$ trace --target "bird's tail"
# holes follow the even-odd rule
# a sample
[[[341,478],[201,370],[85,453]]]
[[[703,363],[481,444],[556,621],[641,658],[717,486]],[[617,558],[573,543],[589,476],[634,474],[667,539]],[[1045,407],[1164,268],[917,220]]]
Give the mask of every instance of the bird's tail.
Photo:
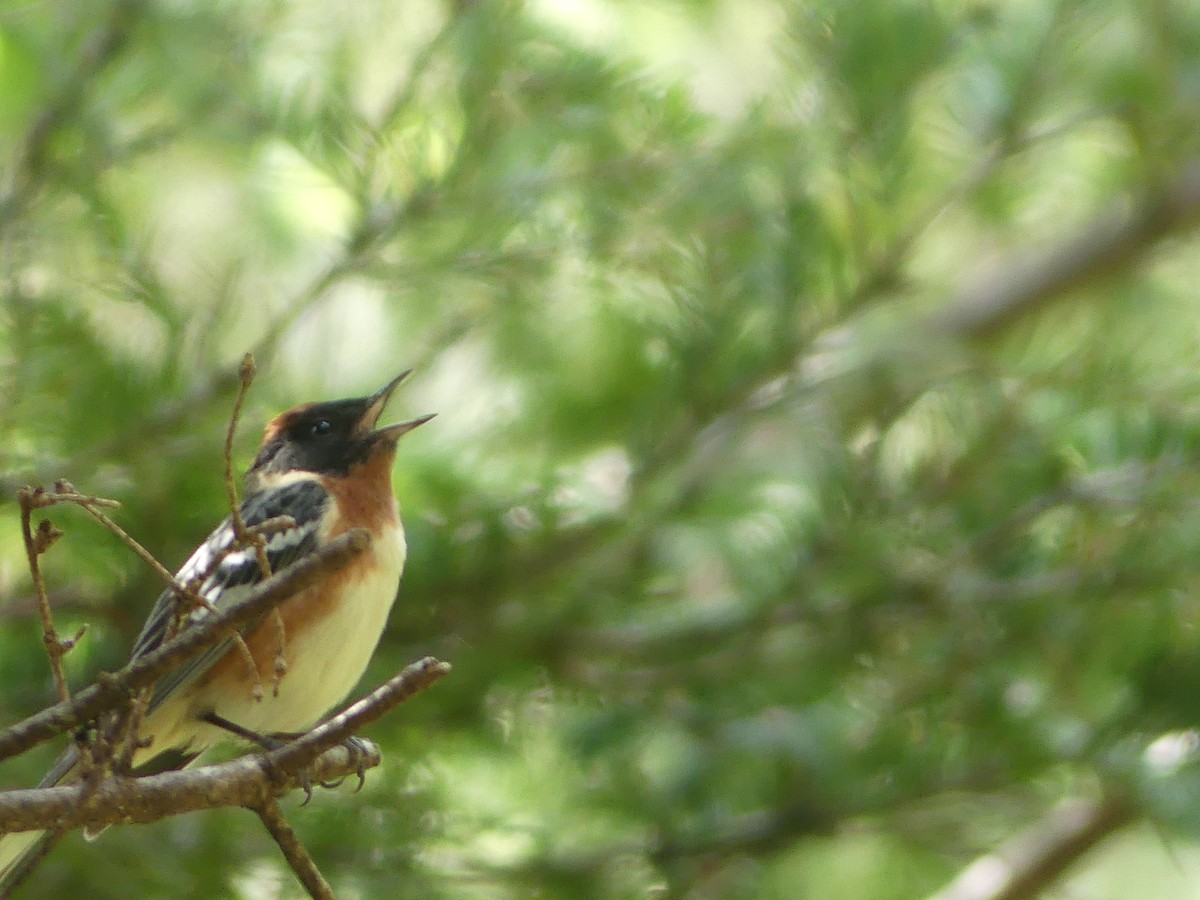
[[[23,863],[42,847],[49,836],[48,831],[30,831],[0,835],[0,898],[7,896],[22,875]],[[69,779],[78,761],[78,753],[75,747],[71,745],[59,758],[38,786],[40,788],[51,787]]]
[[[22,863],[38,850],[48,838],[49,833],[45,831],[30,831],[0,836],[0,896],[7,896],[8,891],[17,884],[15,880],[22,867]]]

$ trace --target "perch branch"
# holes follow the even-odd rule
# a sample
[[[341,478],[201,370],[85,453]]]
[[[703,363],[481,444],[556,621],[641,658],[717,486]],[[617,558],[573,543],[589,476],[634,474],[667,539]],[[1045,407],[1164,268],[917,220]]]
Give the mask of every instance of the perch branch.
[[[357,732],[415,694],[427,688],[450,671],[450,664],[431,657],[426,657],[408,667],[347,709],[296,739],[265,755],[265,761],[286,771],[294,771],[307,765],[330,747],[345,741]]]
[[[136,778],[113,776],[93,785],[83,782],[61,786],[0,792],[0,833],[47,829],[71,815],[71,826],[96,828],[116,824],[146,823],[181,813],[227,806],[241,806],[258,810],[268,801],[298,787],[339,779],[379,764],[380,752],[372,742],[356,739],[352,747],[346,741],[355,730],[369,724],[438,680],[450,670],[450,664],[428,657],[413,664],[332,719],[299,738],[267,753],[247,755],[226,763]]]
[[[267,800],[308,784],[337,780],[380,764],[380,752],[372,742],[359,740],[357,749],[337,745],[318,757],[307,767],[291,770],[265,765],[263,757],[253,753],[224,763],[135,778],[116,776],[102,780],[94,789],[84,783],[0,792],[0,833],[47,829],[71,815],[74,827],[100,828],[110,825],[150,823],[172,815],[222,807],[257,807]]]

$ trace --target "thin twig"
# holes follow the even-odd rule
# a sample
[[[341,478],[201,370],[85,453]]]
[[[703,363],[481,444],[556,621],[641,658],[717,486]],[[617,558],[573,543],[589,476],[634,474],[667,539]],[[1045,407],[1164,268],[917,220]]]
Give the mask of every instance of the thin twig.
[[[230,513],[230,522],[235,536],[221,555],[220,559],[249,545],[253,544],[262,579],[269,578],[272,573],[266,549],[266,540],[260,531],[248,529],[242,515],[234,474],[232,458],[234,441],[243,405],[256,373],[256,367],[253,354],[248,352],[244,356],[238,371],[239,388],[229,420],[223,450],[223,477]],[[239,635],[237,640],[240,655],[248,669],[252,684],[252,693],[255,700],[261,700],[264,694],[257,665],[248,647]],[[277,697],[283,668],[278,661],[283,655],[282,641],[275,666],[274,691]],[[271,614],[278,630],[282,631],[282,617],[277,606]]]
[[[945,888],[931,896],[928,900],[1029,900],[1038,896],[1061,876],[1066,869],[1105,838],[1134,820],[1135,810],[1126,800],[1110,798],[1099,802],[1076,801],[1063,804],[1027,830],[1022,832],[997,849],[972,862]]]
[[[232,456],[234,441],[242,407],[249,388],[256,373],[254,358],[251,353],[246,353],[238,370],[239,388],[230,416],[223,448],[223,459],[224,463],[223,478],[232,519],[236,533],[240,535],[245,532],[245,525],[240,512],[238,495],[233,473]]]
[[[450,664],[431,657],[427,657],[408,666],[397,675],[340,713],[296,739],[265,755],[264,760],[267,765],[281,768],[285,771],[295,771],[307,765],[329,748],[348,739],[364,727],[419,692],[427,688],[452,670]]]
[[[80,506],[127,546],[157,574],[186,606],[188,610],[200,607],[213,614],[219,610],[211,603],[196,590],[211,571],[206,571],[203,578],[198,578],[194,584],[180,584],[171,573],[138,541],[100,510],[101,507],[114,508],[120,505],[117,501],[83,494],[67,481],[61,479],[56,482],[54,492],[38,489],[31,493],[31,501],[39,508],[65,502]],[[240,634],[233,631],[229,636],[234,642],[241,657],[246,660],[254,681],[256,696],[261,696],[263,690],[258,682],[258,671],[248,647]],[[213,560],[212,571],[237,545],[236,540]],[[82,630],[69,641],[58,641],[66,652],[82,634]],[[172,636],[177,632],[183,616],[177,615],[168,634]],[[276,528],[279,520],[291,517],[280,517],[269,522]]]
[[[70,701],[61,701],[0,732],[0,760],[14,756],[55,736],[90,721],[126,702],[132,692],[152,684],[187,660],[224,639],[231,630],[240,630],[259,620],[273,607],[347,564],[370,546],[372,537],[365,529],[355,529],[341,535],[257,585],[245,598],[218,613],[203,618],[171,640],[131,662],[116,673],[101,673],[96,683],[76,693]]]
[[[120,727],[121,747],[113,766],[113,771],[122,774],[127,774],[132,770],[134,757],[138,750],[150,745],[150,741],[140,737],[140,726],[148,708],[153,689],[148,686],[138,690]]]
[[[313,900],[335,900],[332,889],[317,867],[311,856],[303,845],[295,831],[286,820],[274,798],[269,798],[260,804],[251,807],[263,823],[279,847],[289,865]]]
[[[246,353],[238,370],[239,388],[227,428],[223,451],[224,468],[223,477],[236,542],[244,542],[250,538],[241,512],[233,471],[232,456],[234,440],[243,404],[256,372],[254,357],[251,353]],[[271,576],[270,567],[265,552],[265,543],[260,539],[255,542],[262,576],[265,578]]]
[[[58,697],[62,701],[69,701],[70,692],[63,668],[62,658],[74,643],[64,642],[59,636],[53,622],[52,612],[40,566],[40,556],[62,533],[45,520],[40,523],[35,537],[31,523],[32,510],[38,506],[36,499],[41,489],[22,488],[18,493],[18,501],[20,506],[22,535],[42,629],[43,643],[47,653]]]
[[[80,492],[69,482],[60,479],[56,482],[54,491],[40,491],[36,498],[38,506],[48,506],[60,503],[71,503],[82,508],[112,534],[124,543],[170,587],[198,605],[203,601],[185,586],[178,583],[172,573],[167,569],[139,542],[100,509],[105,508],[117,508],[120,504],[115,500],[87,495]]]

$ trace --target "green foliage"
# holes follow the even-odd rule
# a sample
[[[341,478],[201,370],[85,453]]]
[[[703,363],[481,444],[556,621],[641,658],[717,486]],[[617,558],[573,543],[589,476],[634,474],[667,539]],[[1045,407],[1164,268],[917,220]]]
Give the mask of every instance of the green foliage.
[[[1200,410],[1193,245],[1180,218],[1144,260],[1054,289],[981,340],[940,323],[937,313],[1023,279],[1026,264],[1176,180],[1196,152],[1198,8],[1185,3],[704,2],[184,3],[16,4],[0,12],[0,384],[0,481],[0,709],[9,721],[51,698],[11,497],[16,485],[59,478],[123,502],[120,523],[173,566],[223,513],[220,450],[241,354],[252,349],[261,367],[236,448],[244,465],[263,420],[298,401],[364,392],[410,364],[419,368],[401,403],[440,418],[404,441],[396,476],[411,546],[400,598],[363,690],[426,652],[453,661],[454,674],[371,729],[386,757],[361,794],[324,794],[288,815],[338,890],[360,897],[916,896],[939,889],[965,864],[1067,797],[1119,794],[1180,839],[1198,833],[1195,759],[1155,763],[1164,734],[1181,742],[1197,721]],[[297,892],[253,816],[224,811],[64,843],[38,875],[30,896],[263,896]],[[68,533],[46,560],[64,628],[92,627],[71,660],[74,683],[122,661],[159,586],[132,555],[71,510],[50,514]],[[7,763],[5,784],[32,784],[48,755]],[[978,288],[955,293],[998,257],[1010,260]]]

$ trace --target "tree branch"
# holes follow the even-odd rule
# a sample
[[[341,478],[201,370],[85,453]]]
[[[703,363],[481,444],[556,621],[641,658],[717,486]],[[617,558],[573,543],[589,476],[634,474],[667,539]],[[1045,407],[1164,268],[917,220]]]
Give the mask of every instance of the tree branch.
[[[1176,178],[1131,204],[1125,203],[1097,216],[1094,224],[1046,252],[1029,248],[973,278],[936,318],[936,325],[954,335],[972,340],[993,337],[1023,315],[1037,311],[1062,294],[1094,283],[1136,264],[1162,240],[1193,228],[1200,220],[1200,161],[1195,161],[1181,170]]]
[[[1011,839],[998,849],[972,862],[945,888],[931,896],[928,900],[1026,900],[1037,896],[1060,877],[1066,869],[1105,838],[1134,820],[1135,809],[1122,799],[1110,798],[1099,802],[1077,801],[1064,804],[1028,829]]]
[[[224,763],[135,778],[113,775],[93,787],[83,782],[71,785],[0,792],[0,834],[52,828],[70,815],[73,826],[97,828],[118,824],[144,824],[185,813],[228,806],[258,807],[275,797],[313,782],[333,781],[379,765],[381,757],[377,746],[361,739],[354,748],[341,744],[318,756],[309,766],[289,769],[269,760],[270,755],[250,754]]]
[[[294,771],[308,765],[328,748],[345,741],[357,732],[415,694],[427,688],[451,670],[450,664],[431,657],[427,657],[408,666],[397,675],[339,714],[282,747],[266,755],[265,760],[268,764],[278,766],[287,771]]]
[[[62,786],[0,792],[0,833],[47,829],[59,824],[69,815],[73,826],[98,828],[106,825],[153,822],[170,815],[225,806],[244,806],[258,811],[265,803],[294,788],[341,778],[378,765],[381,758],[377,746],[361,739],[347,740],[353,733],[431,685],[451,670],[448,663],[427,657],[411,665],[336,716],[307,733],[269,752],[244,756],[227,763],[136,778],[113,776],[93,785],[83,782]]]

